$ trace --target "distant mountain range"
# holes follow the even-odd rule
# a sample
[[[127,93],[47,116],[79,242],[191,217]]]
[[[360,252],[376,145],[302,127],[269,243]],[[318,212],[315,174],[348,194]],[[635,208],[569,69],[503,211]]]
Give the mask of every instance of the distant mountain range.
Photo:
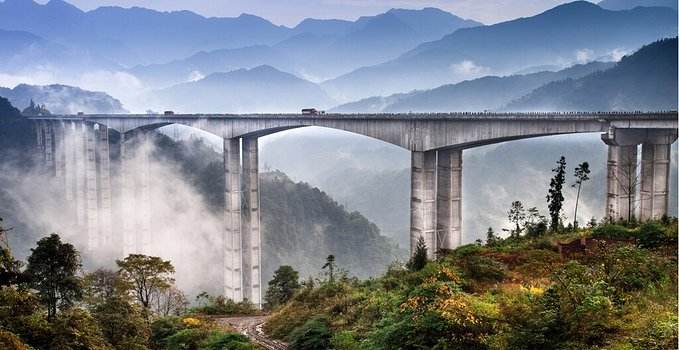
[[[11,74],[28,74],[59,67],[58,70],[63,72],[76,70],[85,71],[91,69],[115,69],[120,67],[104,57],[87,53],[80,50],[53,42],[31,33],[25,31],[7,30],[0,29],[0,73]]]
[[[103,90],[120,97],[137,112],[148,109],[175,109],[179,111],[244,112],[280,110],[296,111],[304,105],[324,108],[340,103],[359,101],[341,106],[336,110],[389,111],[423,110],[427,111],[496,109],[551,81],[583,77],[574,70],[559,70],[578,63],[613,61],[655,40],[677,35],[677,12],[661,0],[603,0],[600,5],[609,8],[632,8],[620,11],[608,10],[586,1],[577,1],[559,6],[538,15],[486,26],[434,8],[415,10],[393,9],[378,15],[361,17],[354,21],[327,19],[305,19],[294,27],[279,26],[257,16],[247,15],[231,18],[207,18],[188,11],[161,12],[142,8],[101,7],[91,11],[83,11],[61,0],[40,4],[32,0],[6,0],[0,3],[0,82],[10,86],[17,82],[51,81]],[[110,84],[91,83],[103,77],[113,78]],[[580,67],[586,74],[591,66]]]
[[[26,31],[56,43],[70,46],[106,57],[124,66],[167,62],[191,56],[197,52],[239,48],[257,45],[273,45],[297,35],[306,34],[322,37],[328,47],[324,52],[351,49],[361,50],[368,48],[379,49],[378,45],[384,45],[378,53],[368,52],[358,53],[352,58],[373,57],[379,61],[378,57],[391,58],[425,41],[437,39],[459,28],[479,25],[478,22],[464,20],[441,10],[430,8],[419,10],[393,10],[381,15],[364,17],[354,22],[333,20],[305,20],[293,28],[275,25],[261,17],[245,14],[233,18],[213,17],[207,18],[189,11],[162,12],[141,8],[102,7],[86,12],[62,0],[50,0],[45,5],[29,0],[6,0],[0,3],[0,29]]]
[[[150,103],[157,109],[171,109],[178,112],[233,113],[294,112],[306,106],[324,108],[331,106],[333,102],[318,85],[295,76],[278,70],[270,66],[263,65],[250,69],[241,69],[225,73],[214,73],[196,81],[179,84],[169,88],[155,91],[149,96]]]
[[[341,105],[332,109],[333,112],[357,112],[368,113],[391,112],[407,112],[411,111],[422,112],[479,111],[498,109],[513,100],[521,97],[535,89],[549,82],[569,78],[580,78],[593,72],[602,70],[612,67],[615,63],[594,62],[575,66],[555,72],[545,71],[534,73],[501,77],[491,76],[441,86],[433,89],[402,94],[397,94],[386,97],[373,97]]]
[[[482,25],[477,22],[462,19],[451,14],[434,8],[426,8],[421,10],[405,10],[395,9],[376,16],[362,17],[354,22],[334,20],[304,20],[297,27],[285,32],[295,34],[272,46],[261,45],[249,46],[233,49],[223,49],[197,53],[189,57],[162,64],[136,66],[129,71],[153,87],[164,87],[189,80],[191,73],[205,75],[217,72],[224,72],[240,68],[250,68],[264,64],[314,80],[318,80],[339,75],[368,64],[375,64],[391,59],[423,42],[437,39],[460,28]]]
[[[578,79],[569,79],[553,82],[535,90],[526,96],[509,104],[505,109],[523,111],[605,111],[656,110],[676,110],[678,103],[677,79],[678,73],[677,38],[659,41],[644,47],[632,55],[624,57],[615,67],[601,72],[594,73]]]
[[[7,98],[12,104],[20,109],[27,107],[32,99],[37,104],[44,105],[52,114],[75,114],[79,112],[90,113],[129,113],[123,107],[120,101],[102,92],[94,92],[85,90],[75,87],[57,84],[44,86],[40,86],[21,84],[11,89],[0,87],[0,96]]]
[[[377,65],[361,68],[340,77],[324,82],[323,86],[330,95],[345,101],[373,95],[383,95],[415,89],[423,89],[490,74],[508,74],[514,71],[536,65],[585,61],[607,56],[615,56],[617,52],[631,51],[660,38],[677,35],[677,12],[668,8],[650,7],[638,7],[631,10],[619,11],[605,10],[587,1],[578,1],[556,7],[533,17],[523,18],[488,26],[460,29],[439,40],[425,43],[393,60]]]
[[[635,7],[641,6],[648,7],[669,7],[677,10],[677,0],[603,0],[598,3],[600,7],[611,10],[620,10],[631,9]]]

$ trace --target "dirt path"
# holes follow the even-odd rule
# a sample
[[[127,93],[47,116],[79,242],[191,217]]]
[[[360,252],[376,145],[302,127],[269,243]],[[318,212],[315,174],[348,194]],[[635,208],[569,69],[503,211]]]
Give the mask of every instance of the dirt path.
[[[288,346],[284,343],[270,338],[263,332],[262,328],[267,316],[243,316],[241,317],[224,317],[214,318],[217,322],[230,325],[241,333],[245,335],[255,343],[269,350],[287,350]]]

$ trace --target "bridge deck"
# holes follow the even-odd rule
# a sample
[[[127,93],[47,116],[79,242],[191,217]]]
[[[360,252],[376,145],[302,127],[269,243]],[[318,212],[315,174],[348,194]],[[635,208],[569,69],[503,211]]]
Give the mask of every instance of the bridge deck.
[[[312,115],[277,113],[255,114],[172,114],[168,115],[162,114],[95,114],[73,115],[57,115],[29,117],[29,119],[43,120],[47,119],[76,120],[106,118],[139,118],[216,119],[293,119],[298,120],[331,119],[362,120],[456,120],[463,121],[468,120],[472,121],[485,120],[604,120],[608,121],[636,119],[641,120],[677,120],[678,111],[660,111],[642,112],[637,112],[512,112],[506,113],[484,112],[421,113],[331,113],[320,115]]]

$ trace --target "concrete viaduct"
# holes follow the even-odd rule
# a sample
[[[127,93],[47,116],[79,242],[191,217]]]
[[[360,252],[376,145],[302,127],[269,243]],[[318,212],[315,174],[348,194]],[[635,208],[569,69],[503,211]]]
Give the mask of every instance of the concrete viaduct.
[[[412,250],[420,236],[424,238],[431,258],[437,249],[451,249],[461,244],[462,168],[462,153],[464,149],[495,143],[540,136],[598,132],[608,147],[608,186],[604,217],[623,218],[635,215],[643,221],[667,214],[671,145],[677,138],[677,111],[666,112],[526,113],[357,114],[300,115],[294,114],[214,115],[73,115],[33,117],[36,126],[37,142],[46,169],[65,184],[65,199],[75,202],[77,222],[87,228],[89,249],[113,243],[111,223],[111,177],[109,129],[120,133],[120,191],[130,192],[138,203],[124,206],[125,210],[138,210],[143,215],[150,215],[148,171],[128,168],[129,138],[145,136],[148,131],[171,124],[179,124],[202,130],[224,138],[225,199],[223,240],[225,296],[237,301],[246,299],[261,305],[261,257],[258,176],[258,137],[298,127],[316,126],[343,130],[381,140],[411,150],[410,242]],[[150,244],[150,224],[126,222],[122,212],[123,254],[141,252],[145,244]],[[637,145],[641,145],[640,176],[637,177]],[[137,181],[129,180],[137,175]]]

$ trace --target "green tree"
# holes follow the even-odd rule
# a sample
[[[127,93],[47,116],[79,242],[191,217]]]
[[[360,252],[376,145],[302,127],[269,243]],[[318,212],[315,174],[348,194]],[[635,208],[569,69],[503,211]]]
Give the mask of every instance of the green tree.
[[[491,246],[495,245],[497,242],[498,238],[495,234],[492,228],[493,227],[489,227],[486,233],[486,245]]]
[[[576,229],[578,226],[577,215],[579,199],[582,187],[584,182],[589,180],[590,171],[588,162],[583,162],[576,167],[574,171],[574,175],[576,180],[572,187],[577,187],[576,204],[575,202],[574,218],[573,225]]]
[[[160,257],[148,256],[140,254],[131,254],[122,260],[116,260],[124,289],[132,292],[134,296],[146,313],[150,309],[152,299],[157,297],[161,291],[170,287],[174,281],[172,276],[175,270],[170,261],[162,260]]]
[[[49,349],[88,350],[106,350],[110,349],[97,323],[91,315],[82,309],[76,308],[71,309],[58,315],[52,324],[52,332],[53,334]]]
[[[332,283],[334,282],[334,271],[336,267],[335,260],[335,256],[333,255],[329,255],[326,259],[326,263],[323,265],[322,269],[327,269],[328,272],[329,282]]]
[[[427,263],[428,258],[427,257],[427,249],[426,244],[423,237],[419,236],[416,247],[414,252],[408,264],[409,269],[413,271],[418,271],[425,267]]]
[[[145,321],[138,306],[131,303],[127,299],[119,295],[113,295],[105,299],[102,299],[99,304],[95,305],[93,309],[93,315],[101,329],[103,335],[109,344],[114,348],[120,350],[146,350],[150,332],[149,327]]]
[[[521,224],[525,221],[526,217],[526,213],[522,203],[519,201],[513,201],[510,208],[508,212],[508,217],[509,221],[515,224],[515,229],[512,233],[512,236],[519,237],[521,232]]]
[[[557,167],[551,170],[554,174],[553,178],[550,181],[550,186],[547,197],[549,211],[550,213],[550,230],[555,232],[558,231],[560,215],[562,210],[564,198],[563,193],[563,187],[565,180],[566,161],[564,156],[561,156],[557,163]]]
[[[106,300],[118,296],[123,296],[123,283],[120,276],[116,271],[101,268],[87,274],[83,279],[84,289],[84,299],[86,303],[92,306],[101,303]]]
[[[0,218],[0,287],[14,285],[25,281],[20,271],[22,264],[21,262],[15,259],[11,251],[6,235],[9,230],[2,227],[2,218]]]
[[[269,281],[268,286],[269,286],[265,296],[265,300],[270,307],[274,307],[282,304],[290,300],[296,291],[300,288],[298,272],[294,270],[291,266],[283,265],[278,268],[274,273],[273,279]]]
[[[330,348],[330,342],[332,337],[332,333],[329,327],[327,319],[319,316],[309,320],[301,326],[293,330],[290,336],[290,344],[292,349],[301,350],[324,350]]]
[[[37,290],[40,300],[47,308],[49,321],[55,316],[58,308],[66,308],[82,298],[82,280],[76,275],[81,266],[80,257],[76,249],[70,243],[62,243],[60,238],[56,233],[41,239],[37,243],[36,248],[31,249],[32,253],[28,259],[26,273],[31,282],[32,287]]]

